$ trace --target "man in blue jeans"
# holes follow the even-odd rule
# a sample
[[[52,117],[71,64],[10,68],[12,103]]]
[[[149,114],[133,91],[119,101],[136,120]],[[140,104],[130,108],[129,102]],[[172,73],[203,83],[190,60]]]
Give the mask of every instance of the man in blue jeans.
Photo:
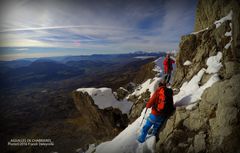
[[[172,89],[166,87],[165,81],[164,83],[163,81],[159,83],[159,87],[155,92],[147,103],[146,105],[146,109],[153,107],[151,113],[148,118],[144,126],[138,139],[139,142],[142,143],[144,142],[148,133],[149,129],[153,126],[152,136],[153,135],[155,135],[156,136],[160,127],[168,117],[175,109],[173,103],[173,93]]]

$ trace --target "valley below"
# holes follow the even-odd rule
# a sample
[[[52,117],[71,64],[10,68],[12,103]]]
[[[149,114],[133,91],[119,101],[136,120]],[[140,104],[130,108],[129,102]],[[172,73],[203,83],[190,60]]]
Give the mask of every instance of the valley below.
[[[0,135],[3,141],[1,141],[1,148],[7,152],[49,152],[53,151],[62,152],[75,152],[76,148],[80,147],[84,149],[88,149],[88,144],[97,143],[111,139],[115,136],[127,126],[129,121],[127,116],[123,114],[117,109],[109,108],[103,111],[99,110],[97,106],[90,108],[82,105],[83,109],[87,109],[85,113],[76,108],[76,95],[73,91],[80,87],[108,87],[115,91],[120,87],[127,87],[130,82],[139,83],[150,76],[155,74],[151,71],[154,66],[152,62],[155,58],[150,58],[142,59],[134,58],[135,54],[131,56],[121,55],[114,58],[102,61],[103,57],[92,60],[75,60],[62,63],[50,60],[37,60],[26,66],[10,68],[5,66],[0,66],[5,68],[1,75],[1,82],[2,82],[0,99],[1,99],[0,107],[1,111],[1,130]],[[50,139],[54,142],[53,146],[44,147],[36,146],[32,147],[6,146],[11,139],[24,139]],[[92,109],[99,114],[95,116],[90,113]],[[96,120],[94,124],[93,120],[99,117],[100,121]],[[116,126],[116,123],[120,121],[120,125]],[[98,124],[104,119],[104,123]],[[150,71],[146,73],[148,67]]]

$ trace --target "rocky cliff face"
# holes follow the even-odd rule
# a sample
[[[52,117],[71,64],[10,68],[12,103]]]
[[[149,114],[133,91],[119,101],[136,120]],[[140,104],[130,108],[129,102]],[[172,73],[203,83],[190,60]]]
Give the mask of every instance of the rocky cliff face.
[[[88,93],[79,92],[74,90],[73,95],[74,102],[76,106],[76,107],[80,113],[80,120],[75,120],[79,125],[81,129],[85,132],[86,136],[86,140],[83,140],[82,143],[87,144],[97,143],[108,140],[114,137],[115,136],[128,125],[128,118],[126,114],[122,114],[122,112],[118,109],[117,109],[110,107],[103,109],[99,109],[97,105],[95,105],[93,100],[91,96],[88,95]]]
[[[174,115],[169,118],[169,119],[160,131],[159,140],[156,145],[157,152],[169,152],[173,153],[182,152],[192,153],[205,152],[220,152],[233,153],[240,152],[240,148],[239,144],[240,140],[240,97],[240,62],[240,34],[239,30],[240,14],[240,2],[236,0],[225,1],[223,0],[200,0],[197,7],[195,30],[201,32],[197,32],[182,37],[180,44],[180,50],[177,57],[177,67],[174,78],[173,86],[176,88],[180,88],[185,81],[189,81],[200,69],[206,67],[206,61],[209,56],[215,55],[220,51],[223,55],[221,62],[223,66],[218,73],[220,80],[211,87],[204,91],[204,92],[196,107],[192,110],[187,110],[183,107],[178,107]],[[232,10],[232,20],[226,20],[220,25],[214,24],[215,21],[220,19],[229,14]],[[205,73],[199,83],[204,84],[209,79],[210,74]],[[193,63],[188,66],[184,66],[184,62],[189,60]],[[227,35],[232,30],[232,36]]]
[[[240,49],[239,43],[240,39],[239,37],[240,27],[239,29],[240,21],[240,11],[239,6],[240,1],[238,0],[199,0],[198,3],[195,20],[195,31],[198,31],[204,29],[208,27],[212,24],[217,20],[227,15],[230,11],[231,9],[233,12],[233,17],[232,22],[233,26],[232,28],[233,32],[233,36],[232,49],[231,49],[235,58],[239,58],[240,56],[239,48]]]

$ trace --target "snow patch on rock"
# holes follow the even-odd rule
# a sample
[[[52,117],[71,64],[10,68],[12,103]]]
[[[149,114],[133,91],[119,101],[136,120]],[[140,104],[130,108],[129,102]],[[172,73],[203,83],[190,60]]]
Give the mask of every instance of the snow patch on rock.
[[[206,72],[210,74],[218,72],[223,65],[221,64],[220,60],[221,60],[223,55],[222,54],[221,52],[218,52],[216,56],[212,56],[207,59],[207,63],[206,63],[208,67],[206,71]]]
[[[220,25],[221,27],[221,24],[228,20],[232,20],[232,17],[233,11],[231,10],[228,15],[224,17],[219,20],[218,20],[213,23],[217,26],[216,27],[217,29]]]
[[[226,32],[225,35],[227,37],[232,36],[232,31],[228,31],[230,32]]]
[[[150,90],[148,91],[152,94],[151,95],[154,93],[158,86],[159,81],[160,83],[161,78],[156,77],[152,79],[149,79],[142,84],[138,86],[138,88],[130,95],[133,96],[139,96],[148,90]]]
[[[190,33],[196,35],[197,34],[205,31],[209,29],[209,27],[206,28],[195,32]]]
[[[125,113],[128,114],[130,109],[131,109],[132,103],[133,102],[130,102],[125,99],[121,101],[118,101],[115,97],[113,93],[111,88],[106,88],[102,87],[104,88],[81,88],[77,89],[77,91],[82,92],[87,92],[93,99],[95,104],[101,109],[103,109],[109,107],[117,108],[123,112],[121,113]]]
[[[155,65],[154,69],[152,70],[158,73],[157,74],[159,77],[160,75],[163,71],[162,70],[162,65],[163,59],[164,58],[160,57],[154,61]]]
[[[224,48],[227,49],[231,46],[231,43],[233,39],[232,36],[232,23],[229,23],[229,25],[231,29],[231,31],[225,33],[225,36],[230,37],[231,37],[230,42],[229,40],[228,44],[226,44]]]
[[[192,64],[192,62],[188,60],[186,61],[185,61],[183,65],[186,66],[188,66]]]
[[[176,95],[174,97],[174,102],[176,106],[186,106],[186,110],[187,109],[191,110],[193,108],[197,105],[197,101],[200,100],[202,95],[205,90],[206,89],[210,87],[215,83],[220,80],[217,73],[220,69],[222,67],[222,63],[221,65],[220,61],[222,57],[222,53],[218,51],[217,55],[209,57],[206,63],[208,67],[207,69],[202,68],[192,79],[188,82],[183,83],[182,87],[180,88],[180,92]],[[200,86],[200,82],[202,78],[205,73],[207,73],[212,74],[212,75],[208,81],[205,84],[201,85]]]
[[[161,69],[162,61],[162,57],[160,57],[154,61],[155,65],[154,69],[152,70],[158,73],[157,76],[152,79],[149,79],[147,80],[143,83],[138,86],[133,93],[128,96],[127,98],[131,96],[139,96],[139,98],[141,98],[140,95],[144,93],[145,93],[148,89],[152,96],[153,94],[157,88],[159,83],[161,80],[161,78],[159,77],[162,72],[162,67]]]

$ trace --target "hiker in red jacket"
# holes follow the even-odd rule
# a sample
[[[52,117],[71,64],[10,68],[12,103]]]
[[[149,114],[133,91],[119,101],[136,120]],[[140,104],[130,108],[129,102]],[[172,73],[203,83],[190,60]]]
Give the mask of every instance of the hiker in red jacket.
[[[163,81],[161,81],[158,88],[147,103],[146,105],[146,109],[148,108],[152,108],[151,113],[148,118],[143,128],[142,129],[141,134],[138,138],[138,140],[141,144],[142,143],[144,142],[149,130],[152,126],[153,124],[153,129],[151,134],[156,136],[160,127],[164,122],[169,115],[171,115],[175,108],[173,104],[173,92],[171,88],[167,88],[166,85],[167,84]]]
[[[164,68],[164,74],[165,74],[164,78],[167,84],[168,82],[169,84],[170,78],[171,80],[171,75],[173,68],[172,64],[176,63],[175,62],[172,58],[171,60],[170,54],[167,54],[167,55],[163,62]]]

